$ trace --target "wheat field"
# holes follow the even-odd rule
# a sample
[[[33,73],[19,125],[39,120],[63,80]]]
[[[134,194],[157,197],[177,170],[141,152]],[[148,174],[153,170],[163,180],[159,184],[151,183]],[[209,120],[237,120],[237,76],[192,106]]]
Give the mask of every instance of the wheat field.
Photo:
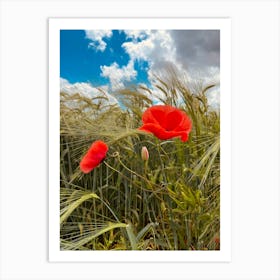
[[[206,94],[215,84],[191,86],[171,72],[167,78],[156,77],[154,84],[160,103],[173,106],[185,112],[193,122],[188,141],[183,142],[178,138],[160,140],[152,134],[137,129],[142,125],[142,116],[144,111],[153,105],[155,93],[146,86],[130,87],[114,93],[120,104],[111,104],[103,91],[93,98],[86,97],[80,92],[73,94],[60,92],[60,242],[61,250],[220,250],[220,117],[219,110],[211,108]],[[106,157],[102,163],[87,174],[82,173],[79,166],[82,158],[92,143],[97,140],[102,140],[108,145],[109,149]],[[149,154],[149,159],[144,160],[140,153],[145,146]]]

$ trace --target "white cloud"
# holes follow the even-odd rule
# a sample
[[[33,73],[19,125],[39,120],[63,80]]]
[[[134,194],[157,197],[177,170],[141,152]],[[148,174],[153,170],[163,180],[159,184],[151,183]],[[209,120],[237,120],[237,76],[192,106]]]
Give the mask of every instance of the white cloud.
[[[103,38],[110,38],[113,34],[111,30],[85,30],[86,36],[86,38],[91,40],[93,42],[89,43],[89,47],[94,49],[97,51],[101,51],[103,52],[106,48],[107,45]]]
[[[153,84],[154,75],[161,77],[168,77],[168,70],[170,65],[174,65],[177,69],[176,75],[181,79],[187,80],[190,84],[200,83],[204,85],[212,83],[218,84],[220,77],[219,58],[220,52],[219,35],[219,31],[199,30],[123,30],[126,36],[127,41],[122,44],[122,47],[129,56],[129,60],[128,65],[120,66],[115,62],[110,65],[106,65],[100,66],[101,72],[101,76],[108,78],[110,82],[110,86],[112,90],[117,90],[123,88],[126,82],[133,80],[137,76],[137,72],[134,67],[136,61],[148,61],[148,66],[147,73],[149,81]],[[101,38],[112,36],[112,31],[104,31],[86,31],[87,35],[92,41],[92,46],[99,50],[104,51],[106,47],[106,43]],[[218,104],[219,98],[219,87],[216,87],[215,94],[209,93],[210,103]],[[152,86],[153,91],[157,89]],[[156,93],[160,96],[160,91]]]
[[[156,98],[163,98],[163,93],[154,86],[156,80],[154,75],[161,77],[166,81],[171,78],[172,65],[177,70],[172,73],[178,78],[185,82],[189,86],[194,88],[198,85],[205,87],[211,84],[216,84],[217,86],[207,92],[210,105],[217,108],[219,106],[220,94],[219,84],[220,80],[219,55],[219,33],[216,31],[179,31],[175,30],[171,31],[166,30],[164,31],[159,30],[146,32],[145,36],[140,32],[124,31],[128,37],[134,38],[132,42],[126,42],[122,45],[132,60],[142,59],[149,62],[148,77],[152,85],[151,89]],[[137,40],[142,36],[143,40]]]
[[[146,38],[147,35],[150,34],[151,31],[149,30],[125,30],[123,31],[126,35],[126,38],[130,38],[134,40],[141,39],[141,40],[145,38]]]
[[[141,60],[139,59],[147,60],[151,62],[152,60],[150,59],[151,54],[155,48],[155,46],[152,40],[150,38],[139,42],[135,41],[126,42],[122,44],[122,46],[129,55],[132,60]]]
[[[136,39],[131,41],[123,43],[122,46],[128,54],[132,61],[141,60],[148,61],[149,67],[147,71],[148,78],[151,84],[150,88],[154,95],[156,103],[158,102],[160,97],[164,99],[164,95],[162,91],[158,90],[158,88],[154,86],[157,81],[155,78],[155,76],[164,78],[164,80],[170,78],[170,71],[172,67],[176,66],[177,70],[176,74],[184,76],[185,72],[180,61],[177,60],[175,43],[171,35],[170,31],[166,30],[152,30],[148,31],[141,31],[136,32],[130,31],[124,31],[127,36]],[[140,37],[145,38],[142,40],[136,40],[140,38]],[[143,32],[146,32],[144,37]]]
[[[175,62],[175,50],[174,43],[170,35],[169,31],[161,30],[154,30],[152,31],[137,31],[136,33],[132,31],[128,32],[129,31],[123,31],[127,34],[125,35],[136,38],[145,38],[142,40],[135,40],[128,42],[123,43],[122,46],[128,54],[132,60],[139,60],[141,59],[146,60],[150,63],[150,67],[156,69],[159,63],[163,61],[170,61]]]
[[[100,66],[101,71],[102,71],[101,75],[104,77],[108,78],[110,81],[111,88],[113,91],[116,90],[120,89],[124,87],[124,82],[126,82],[130,81],[136,77],[137,73],[134,68],[134,64],[132,60],[130,60],[128,64],[125,66],[119,67],[119,65],[115,62],[110,65],[111,66],[105,66],[107,65]]]
[[[131,38],[133,41],[124,42],[122,46],[128,55],[130,59],[127,65],[121,67],[115,62],[110,65],[111,66],[104,65],[100,67],[102,76],[109,78],[112,90],[117,90],[124,87],[124,82],[130,81],[137,76],[137,72],[134,68],[134,61],[139,60],[148,61],[149,65],[148,72],[154,72],[162,67],[162,62],[166,60],[166,61],[170,61],[175,62],[175,51],[174,44],[170,35],[168,31],[135,30],[124,30],[125,35],[126,33],[126,38]]]
[[[91,98],[99,96],[104,96],[108,99],[107,104],[114,104],[118,103],[117,99],[110,94],[108,92],[109,88],[105,84],[104,86],[94,87],[90,84],[84,82],[71,84],[69,81],[63,78],[60,78],[60,90],[67,93],[72,94],[79,93],[85,96],[86,97]],[[95,101],[98,102],[98,101],[99,100]]]
[[[215,82],[219,81],[219,56],[220,52],[219,37],[219,31],[211,30],[140,30],[123,30],[127,38],[132,38],[132,41],[123,43],[122,46],[133,61],[138,60],[145,60],[149,62],[148,76],[151,82],[153,74],[160,75],[165,72],[169,65],[174,65],[178,70],[178,75],[187,76],[189,80],[193,80],[198,79],[206,82],[214,77]]]
[[[68,80],[63,78],[60,78],[60,88],[66,88],[70,85]]]

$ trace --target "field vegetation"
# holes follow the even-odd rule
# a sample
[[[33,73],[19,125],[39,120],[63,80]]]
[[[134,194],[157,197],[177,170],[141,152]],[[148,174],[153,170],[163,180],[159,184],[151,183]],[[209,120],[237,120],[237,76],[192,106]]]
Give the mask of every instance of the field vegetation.
[[[145,86],[129,87],[114,94],[120,104],[109,104],[105,93],[100,89],[100,95],[89,98],[78,92],[74,94],[60,92],[60,240],[61,250],[219,250],[220,246],[220,119],[219,110],[213,108],[209,105],[207,94],[214,84],[192,86],[172,73],[167,77],[155,77],[154,92]],[[142,116],[144,111],[153,105],[156,94],[161,104],[171,105],[185,112],[192,120],[192,129],[186,142],[182,142],[179,138],[160,140],[152,134],[137,129],[142,125]],[[102,140],[108,145],[109,149],[106,157],[102,163],[87,174],[81,172],[79,164],[92,143],[97,140]],[[142,159],[141,152],[145,145],[149,154],[149,160]]]

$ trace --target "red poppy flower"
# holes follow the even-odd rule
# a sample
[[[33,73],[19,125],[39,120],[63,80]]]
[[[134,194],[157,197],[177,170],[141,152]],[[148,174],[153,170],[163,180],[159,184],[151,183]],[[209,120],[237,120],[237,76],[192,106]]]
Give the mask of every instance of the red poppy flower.
[[[91,146],[88,151],[83,158],[80,163],[80,168],[84,173],[88,173],[98,166],[106,156],[106,154],[108,150],[108,146],[102,141],[98,140],[99,141],[95,141]]]
[[[176,137],[180,137],[183,142],[187,141],[190,130],[191,132],[192,123],[190,119],[186,113],[174,107],[167,105],[156,105],[149,108],[144,112],[142,117],[143,125],[139,129],[147,132],[152,133],[158,138],[162,140],[170,139]]]

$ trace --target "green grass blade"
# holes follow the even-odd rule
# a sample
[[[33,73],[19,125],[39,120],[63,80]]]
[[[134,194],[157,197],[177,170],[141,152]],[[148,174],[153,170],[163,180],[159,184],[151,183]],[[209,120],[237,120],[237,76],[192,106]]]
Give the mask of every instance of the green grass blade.
[[[85,201],[92,198],[95,199],[99,199],[99,197],[94,193],[89,193],[82,196],[78,199],[73,202],[69,205],[68,205],[64,208],[62,210],[63,215],[61,215],[60,220],[60,224],[67,220],[67,219],[76,208]]]

